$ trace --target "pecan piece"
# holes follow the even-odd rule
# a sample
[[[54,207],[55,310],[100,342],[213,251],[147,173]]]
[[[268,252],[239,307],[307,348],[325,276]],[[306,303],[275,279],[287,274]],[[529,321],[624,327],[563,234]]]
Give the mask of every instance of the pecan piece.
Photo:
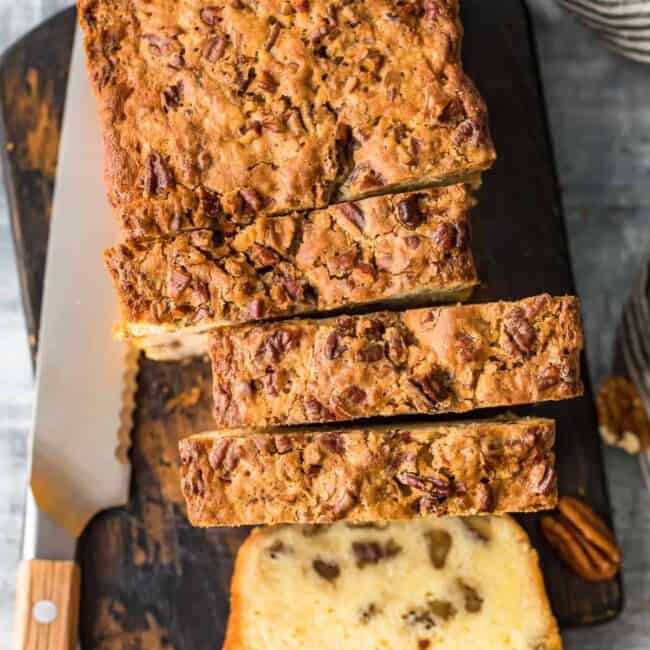
[[[556,489],[556,472],[551,463],[542,461],[536,464],[530,469],[529,477],[529,482],[534,493],[542,495],[547,495]]]
[[[182,82],[177,82],[179,83],[170,86],[161,91],[161,106],[164,112],[166,113],[178,107],[181,102],[182,92]]]
[[[560,381],[560,371],[558,367],[554,365],[550,365],[541,370],[541,371],[537,377],[537,387],[540,392],[545,391],[557,385]]]
[[[457,238],[457,234],[456,229],[453,224],[445,222],[438,225],[432,235],[432,239],[436,245],[440,247],[445,252],[449,252],[456,246]]]
[[[420,210],[419,199],[419,195],[413,194],[402,200],[397,203],[397,219],[405,228],[414,229],[418,227],[424,220],[424,216]]]
[[[357,568],[363,568],[367,565],[372,564],[376,564],[382,560],[392,558],[401,552],[401,547],[391,538],[382,546],[379,542],[373,541],[356,541],[352,543],[352,549],[356,562]]]
[[[264,205],[263,197],[255,189],[245,186],[239,189],[239,194],[248,208],[255,212],[256,212],[262,209]]]
[[[202,22],[210,26],[214,26],[218,21],[220,17],[221,13],[221,8],[217,7],[209,6],[210,7],[205,7],[200,10],[199,15]]]
[[[325,345],[325,355],[328,360],[333,360],[338,358],[347,350],[347,346],[343,345],[341,342],[337,331],[333,331],[327,337]]]
[[[439,569],[443,568],[447,557],[452,545],[452,537],[447,531],[440,529],[433,529],[425,533],[431,562],[435,569]]]
[[[279,23],[276,22],[271,25],[267,39],[265,43],[265,48],[268,52],[272,49],[275,44],[280,33],[281,27]]]
[[[402,336],[398,331],[393,331],[389,338],[387,356],[392,363],[396,365],[400,365],[406,362],[407,358],[407,350],[406,345]]]
[[[340,574],[340,568],[336,562],[328,562],[319,558],[318,558],[313,561],[312,565],[317,574],[329,582],[332,582],[338,578]]]
[[[448,621],[458,612],[451,602],[444,600],[435,599],[428,602],[428,605],[433,614],[444,621]]]
[[[229,438],[215,441],[208,456],[208,461],[211,467],[216,471],[221,470],[227,452],[233,441],[233,440]]]
[[[279,454],[284,454],[289,452],[293,450],[293,446],[290,435],[285,434],[276,434],[274,437],[274,441],[276,449]]]
[[[429,400],[435,404],[444,401],[450,397],[449,378],[446,372],[441,368],[433,368],[429,369],[428,373],[410,378],[411,383],[417,387]]]
[[[276,364],[284,357],[287,352],[291,350],[296,342],[296,338],[291,331],[284,329],[278,329],[269,335],[260,346],[256,352],[256,358],[261,359],[265,359],[270,362]]]
[[[167,167],[160,153],[154,151],[148,155],[145,164],[145,171],[144,188],[146,195],[150,197],[158,195],[162,193],[173,186],[174,182],[173,175]]]
[[[484,599],[478,594],[477,590],[469,585],[461,579],[459,578],[458,583],[463,593],[466,612],[475,613],[481,610]]]
[[[457,126],[452,135],[452,141],[456,147],[461,147],[467,144],[477,146],[481,136],[481,128],[479,123],[471,119],[466,119]]]
[[[337,206],[339,212],[350,222],[357,226],[363,232],[365,225],[365,218],[364,214],[358,206],[352,203],[342,203]]]
[[[527,356],[532,353],[536,338],[535,330],[531,323],[526,317],[524,311],[519,307],[514,307],[504,318],[504,330],[507,336],[506,345],[506,351],[512,353],[518,353]]]
[[[343,336],[353,336],[356,331],[356,319],[352,317],[348,316],[339,316],[336,321],[336,330]]]
[[[168,291],[171,298],[176,299],[189,284],[192,278],[188,274],[176,269],[172,269],[168,284]]]
[[[291,552],[290,547],[286,546],[281,540],[277,540],[265,549],[271,558],[272,559],[276,559],[280,555]]]
[[[215,63],[224,56],[226,45],[226,39],[222,36],[215,36],[215,37],[208,39],[203,46],[202,55],[209,63]]]
[[[257,79],[256,83],[259,88],[264,91],[272,94],[278,89],[279,83],[268,70],[263,70]]]
[[[420,245],[420,239],[417,235],[413,235],[411,236],[407,236],[404,240],[407,247],[412,250],[416,250]]]
[[[598,393],[597,406],[599,425],[601,437],[607,444],[620,447],[631,454],[637,454],[642,446],[650,446],[650,421],[636,387],[627,378],[614,376],[608,379],[601,387]]]
[[[591,508],[578,499],[571,497],[562,497],[558,504],[559,515],[547,515],[541,518],[541,529],[545,538],[565,563],[583,579],[594,582],[611,579],[618,571],[621,560],[621,553],[615,541],[613,534]]]
[[[379,343],[374,343],[376,344],[371,344],[362,349],[357,352],[357,359],[361,361],[368,362],[375,362],[380,360],[384,358],[384,349],[383,345]]]
[[[330,417],[330,412],[319,401],[314,398],[309,397],[305,399],[304,406],[305,414],[309,421],[324,421]]]
[[[249,303],[248,308],[248,312],[251,318],[256,319],[261,319],[264,313],[264,301],[261,299],[254,299]]]
[[[445,477],[437,477],[420,475],[414,472],[403,472],[397,476],[397,480],[404,485],[418,489],[427,493],[436,498],[444,499],[448,497],[451,493],[452,488],[449,480]]]
[[[320,438],[320,443],[328,450],[337,454],[343,454],[345,451],[345,439],[344,434],[337,432],[330,432],[323,434]]]
[[[344,389],[335,400],[337,407],[345,414],[349,415],[354,413],[358,405],[365,400],[367,395],[365,391],[359,387],[353,384]]]
[[[467,333],[459,330],[454,336],[455,345],[457,353],[460,359],[465,362],[470,362],[474,359],[478,351],[474,337]]]

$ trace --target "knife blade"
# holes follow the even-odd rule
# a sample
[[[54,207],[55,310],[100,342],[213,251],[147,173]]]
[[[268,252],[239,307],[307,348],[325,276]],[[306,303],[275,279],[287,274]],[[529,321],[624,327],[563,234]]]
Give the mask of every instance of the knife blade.
[[[108,204],[103,183],[102,144],[95,101],[85,69],[82,37],[77,27],[71,60],[58,161],[46,263],[37,366],[35,410],[31,440],[31,457],[22,560],[19,570],[15,641],[15,649],[69,650],[76,647],[80,573],[74,561],[76,541],[90,519],[100,510],[126,503],[131,467],[118,452],[129,433],[137,360],[127,345],[112,336],[111,327],[118,315],[117,301],[102,263],[102,252],[118,238],[117,227]]]

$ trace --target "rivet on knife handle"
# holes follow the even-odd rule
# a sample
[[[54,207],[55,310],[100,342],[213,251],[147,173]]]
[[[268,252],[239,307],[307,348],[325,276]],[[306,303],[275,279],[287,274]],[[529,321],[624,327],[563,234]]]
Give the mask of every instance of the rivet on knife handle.
[[[39,560],[23,560],[20,565],[18,572],[14,650],[76,650],[77,644],[79,607],[80,599],[80,567],[74,562]]]

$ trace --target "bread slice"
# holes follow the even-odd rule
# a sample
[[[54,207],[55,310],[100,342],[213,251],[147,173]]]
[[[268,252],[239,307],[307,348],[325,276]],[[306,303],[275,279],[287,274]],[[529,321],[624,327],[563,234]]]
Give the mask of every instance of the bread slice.
[[[348,420],[357,418],[415,413],[447,413],[573,397],[582,394],[579,366],[582,336],[577,298],[542,295],[518,301],[439,307],[319,320],[300,320],[220,329],[210,333],[210,352],[213,368],[215,418],[218,428],[263,427]]]
[[[562,650],[561,638],[547,598],[538,559],[524,531],[509,516],[476,518],[422,518],[415,521],[356,527],[343,523],[319,527],[281,526],[256,529],[240,548],[236,561],[231,590],[231,609],[224,650],[284,650],[291,648],[310,650],[470,650]]]
[[[122,304],[124,334],[154,348],[176,340],[183,346],[184,338],[218,326],[309,312],[320,312],[373,303],[396,304],[414,301],[450,302],[466,298],[478,281],[469,244],[469,213],[474,201],[469,185],[457,185],[449,187],[362,200],[308,213],[276,217],[258,217],[243,225],[224,220],[218,229],[195,231],[152,241],[130,241],[109,249],[104,256]]]
[[[350,426],[339,431],[328,430],[282,431],[260,434],[227,434],[212,432],[192,436],[180,442],[182,488],[191,524],[198,526],[221,526],[286,523],[323,523],[337,520],[362,521],[406,519],[432,514],[473,514],[490,512],[529,511],[552,508],[557,500],[553,450],[555,431],[553,420],[531,419],[389,425]]]
[[[80,23],[84,32],[89,73],[96,93],[105,143],[105,174],[110,198],[128,238],[156,237],[194,228],[213,228],[225,214],[236,220],[254,214],[284,214],[381,193],[407,191],[427,185],[456,182],[489,167],[495,158],[484,102],[463,71],[461,61],[462,28],[458,14],[458,0],[429,0],[425,5],[369,0],[335,3],[320,0],[190,3],[157,0],[135,3],[130,0],[78,0]]]

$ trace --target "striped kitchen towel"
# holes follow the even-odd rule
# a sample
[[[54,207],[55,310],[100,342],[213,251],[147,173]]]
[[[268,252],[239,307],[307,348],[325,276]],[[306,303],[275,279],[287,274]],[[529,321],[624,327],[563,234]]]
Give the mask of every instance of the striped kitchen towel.
[[[559,4],[577,16],[583,22],[596,31],[609,47],[623,55],[641,62],[650,63],[650,0],[558,0]]]

